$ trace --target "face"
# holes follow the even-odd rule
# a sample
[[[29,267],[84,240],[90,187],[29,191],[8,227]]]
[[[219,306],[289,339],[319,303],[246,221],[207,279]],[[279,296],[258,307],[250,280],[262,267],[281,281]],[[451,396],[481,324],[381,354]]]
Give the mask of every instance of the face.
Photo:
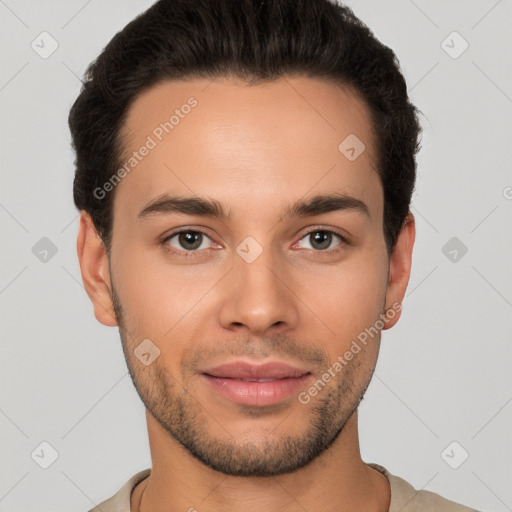
[[[116,325],[105,312],[113,306],[130,375],[145,406],[170,436],[206,465],[231,476],[276,475],[302,468],[334,443],[364,394],[376,364],[381,330],[395,324],[408,277],[402,256],[412,248],[411,236],[406,251],[399,242],[395,265],[388,259],[383,232],[383,191],[376,168],[375,141],[368,107],[354,92],[317,79],[293,77],[251,87],[235,79],[162,83],[141,94],[132,105],[123,128],[125,164],[136,157],[115,190],[112,246],[105,284],[112,294],[92,293],[97,319],[108,325]],[[250,374],[236,375],[218,366],[236,361],[260,366],[268,362],[286,363],[295,369],[295,374],[271,375],[269,382],[244,382]],[[392,307],[394,316],[381,321]]]

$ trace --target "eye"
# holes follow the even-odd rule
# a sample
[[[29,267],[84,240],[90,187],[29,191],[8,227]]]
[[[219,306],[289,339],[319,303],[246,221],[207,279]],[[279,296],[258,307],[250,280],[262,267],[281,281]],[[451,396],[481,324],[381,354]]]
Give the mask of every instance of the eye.
[[[162,244],[168,248],[171,247],[172,252],[177,252],[181,253],[186,252],[196,252],[202,249],[207,249],[211,246],[208,242],[213,242],[204,232],[196,230],[183,230],[172,234],[163,240]]]
[[[214,248],[220,248],[205,232],[195,229],[183,229],[167,236],[161,243],[165,250],[176,255],[186,257],[199,257],[202,251]],[[309,249],[313,250],[315,254],[326,253],[332,253],[342,249],[349,242],[342,234],[332,230],[322,229],[315,229],[302,237],[295,247]],[[337,238],[339,243],[335,243]]]
[[[336,241],[336,238],[340,240],[335,246],[334,250],[340,246],[348,242],[345,237],[338,233],[330,230],[317,229],[306,234],[299,242],[301,248],[312,249],[316,251],[328,251],[332,246],[333,241]],[[309,247],[303,245],[304,241],[309,244]]]

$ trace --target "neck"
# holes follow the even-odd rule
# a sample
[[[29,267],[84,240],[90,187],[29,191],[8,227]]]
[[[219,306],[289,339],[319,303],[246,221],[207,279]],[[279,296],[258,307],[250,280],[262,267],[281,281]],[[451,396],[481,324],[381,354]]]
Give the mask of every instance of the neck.
[[[152,461],[151,474],[135,488],[131,496],[131,512],[176,512],[180,511],[231,512],[242,510],[246,512],[302,512],[306,510],[320,510],[328,512],[346,512],[356,510],[369,510],[377,512],[388,512],[390,499],[390,490],[387,478],[363,462],[360,455],[357,422],[357,410],[349,419],[340,434],[331,446],[309,464],[291,473],[269,477],[238,477],[226,475],[209,468],[196,459],[169,435],[148,411],[146,411]]]

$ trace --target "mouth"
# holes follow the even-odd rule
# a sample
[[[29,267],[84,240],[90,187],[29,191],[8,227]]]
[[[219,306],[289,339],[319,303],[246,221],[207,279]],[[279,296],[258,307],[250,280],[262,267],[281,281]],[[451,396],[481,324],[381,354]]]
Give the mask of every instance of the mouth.
[[[228,379],[237,380],[243,382],[273,382],[287,378],[292,378],[292,377],[272,378],[248,378],[250,379],[241,378],[223,377],[211,375],[210,375],[206,373],[204,375],[211,377],[222,379]]]
[[[266,406],[278,404],[296,393],[312,379],[312,373],[307,369],[289,365],[285,363],[272,362],[261,365],[256,365],[241,361],[223,365],[203,371],[199,374],[208,385],[210,389],[233,402],[253,406]]]

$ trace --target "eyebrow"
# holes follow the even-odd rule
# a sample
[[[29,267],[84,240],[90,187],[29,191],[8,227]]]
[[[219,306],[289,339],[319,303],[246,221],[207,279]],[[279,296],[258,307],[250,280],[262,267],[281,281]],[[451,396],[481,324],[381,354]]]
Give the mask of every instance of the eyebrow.
[[[222,203],[214,199],[202,197],[181,197],[164,194],[149,203],[138,215],[139,219],[157,215],[164,215],[174,213],[193,215],[229,220],[231,214],[224,210]],[[282,218],[314,216],[332,212],[345,210],[357,212],[371,219],[369,208],[362,200],[345,194],[336,193],[317,195],[306,200],[298,200],[286,210]]]

